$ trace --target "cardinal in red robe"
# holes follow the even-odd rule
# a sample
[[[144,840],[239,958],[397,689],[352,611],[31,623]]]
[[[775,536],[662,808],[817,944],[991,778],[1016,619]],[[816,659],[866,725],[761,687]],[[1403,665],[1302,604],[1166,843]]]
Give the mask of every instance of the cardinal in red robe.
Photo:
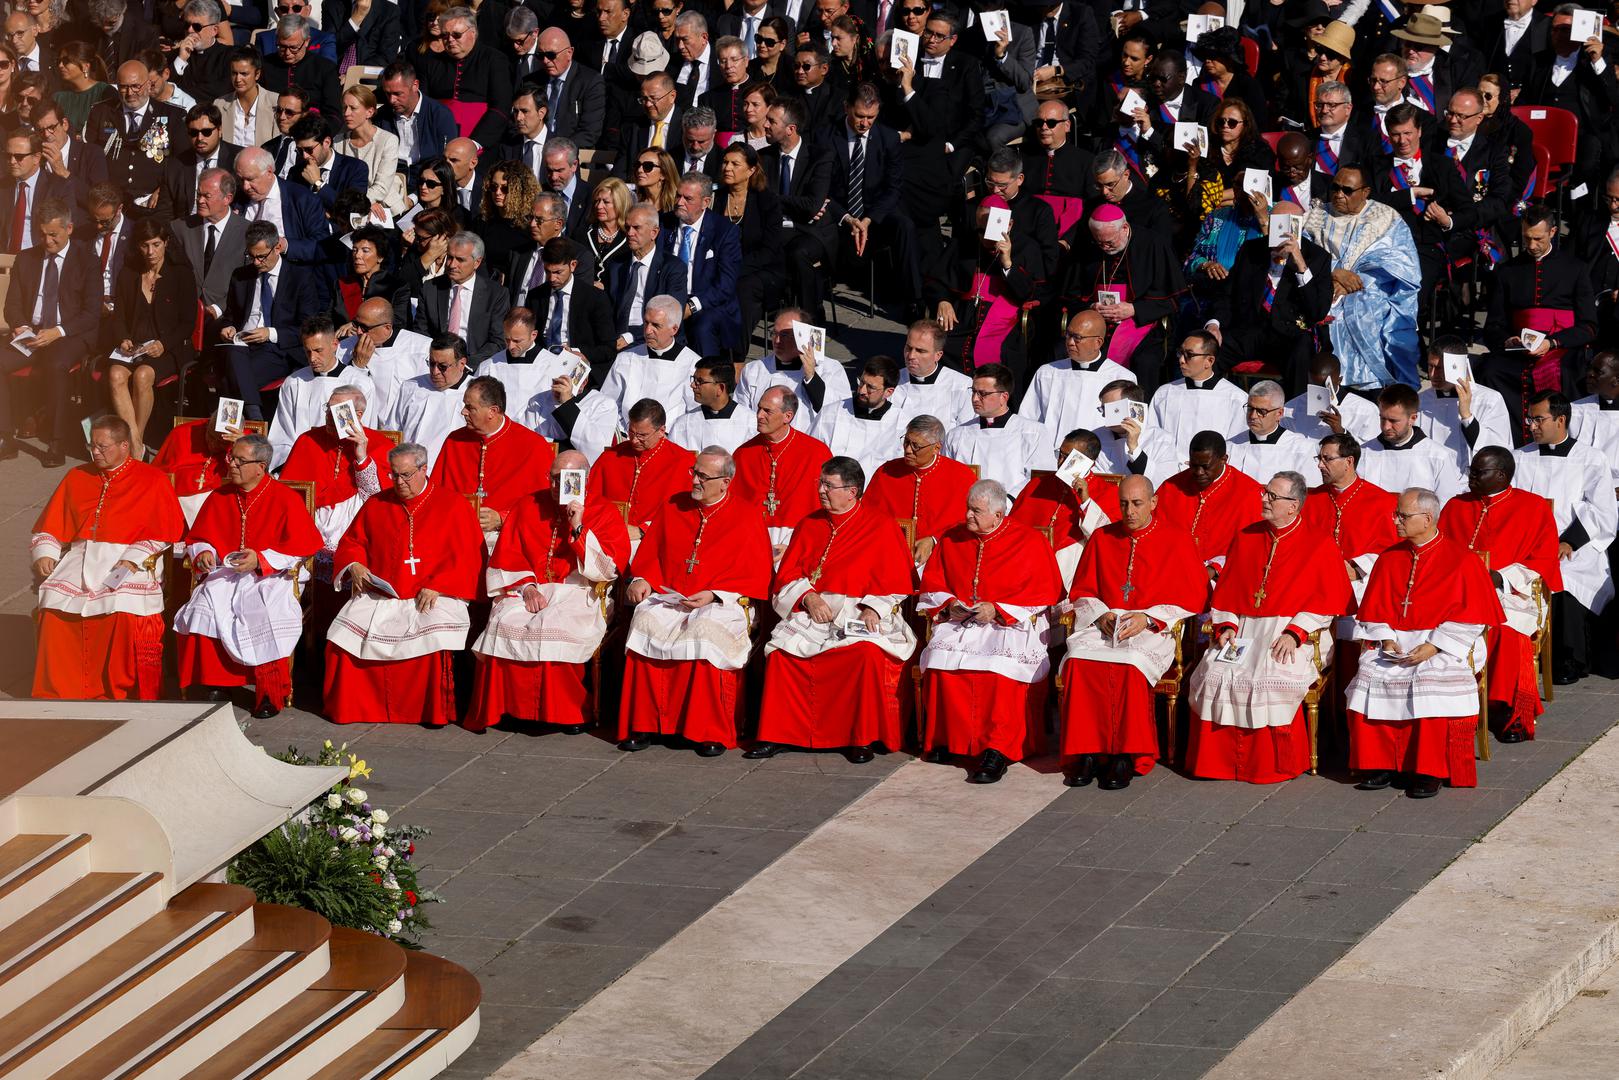
[[[103,417],[91,427],[91,464],[70,469],[35,522],[29,552],[38,586],[34,697],[102,700],[157,699],[161,679],[163,631],[163,559],[169,549],[184,533],[184,519],[168,476],[156,467],[132,459],[129,426],[116,417]]]
[[[494,603],[489,622],[474,648],[477,664],[472,703],[462,725],[477,732],[508,718],[554,724],[573,734],[582,732],[595,715],[594,693],[586,680],[586,666],[601,648],[612,607],[610,585],[622,572],[630,559],[630,541],[625,523],[611,501],[563,486],[575,474],[584,476],[589,464],[582,453],[570,450],[559,453],[552,466],[552,489],[521,500],[508,518],[486,572],[486,588]]]
[[[432,466],[432,478],[448,492],[478,498],[480,524],[492,546],[493,534],[519,499],[547,488],[555,447],[546,439],[506,417],[504,386],[494,377],[480,376],[470,381],[464,394],[467,425],[450,433]]]
[[[426,449],[407,443],[389,456],[392,487],[363,504],[336,548],[332,583],[352,593],[332,623],[326,639],[324,691],[325,714],[336,723],[403,723],[442,726],[456,719],[452,655],[465,647],[470,628],[468,602],[476,597],[482,538],[471,504],[428,478]]]
[[[954,754],[979,757],[970,782],[995,783],[1010,764],[1040,751],[1046,678],[1049,673],[1049,608],[1062,598],[1061,577],[1051,547],[1037,531],[1007,517],[1008,496],[998,481],[984,480],[970,488],[964,523],[946,531],[924,569],[917,609],[933,622],[932,635],[918,662],[922,672],[923,748],[929,761],[940,764]]]
[[[730,454],[699,453],[692,469],[692,491],[669,500],[657,514],[631,562],[632,580],[625,595],[635,606],[629,633],[619,723],[619,749],[632,752],[647,748],[651,735],[679,737],[695,745],[699,756],[716,756],[737,745],[741,676],[752,649],[750,606],[768,596],[772,566],[769,537],[757,507],[731,492],[735,467]]]
[[[967,491],[978,477],[970,466],[943,456],[940,450],[945,434],[943,424],[930,417],[913,418],[906,432],[903,457],[886,462],[871,476],[863,499],[868,507],[899,519],[914,521],[913,554],[918,564],[924,563],[940,536],[951,527],[962,522]]]
[[[1346,691],[1350,739],[1350,768],[1368,774],[1356,787],[1374,791],[1389,787],[1397,773],[1410,776],[1409,796],[1419,799],[1436,795],[1445,779],[1454,787],[1475,786],[1474,738],[1480,706],[1476,675],[1487,665],[1485,630],[1500,625],[1505,617],[1484,563],[1461,542],[1439,531],[1439,499],[1430,491],[1411,488],[1400,496],[1398,527],[1404,540],[1378,559],[1359,608],[1356,637],[1366,645],[1358,672]]]
[[[632,541],[638,541],[664,503],[676,495],[690,490],[694,453],[666,437],[661,406],[653,417],[638,417],[632,407],[629,436],[601,453],[590,472],[587,505],[591,500],[625,504],[625,521]]]
[[[858,764],[871,761],[876,743],[895,751],[904,745],[903,675],[915,649],[916,637],[900,611],[904,599],[915,592],[916,580],[910,550],[896,521],[860,498],[865,476],[856,459],[838,456],[823,465],[819,485],[821,508],[804,519],[795,531],[775,577],[773,607],[780,618],[766,647],[765,679],[758,736],[761,744],[744,754],[751,758],[770,758],[785,745],[808,748],[846,748],[850,760]]]
[[[1563,586],[1558,550],[1559,540],[1552,504],[1541,495],[1511,486],[1515,470],[1515,456],[1497,447],[1485,447],[1475,455],[1469,470],[1469,493],[1450,499],[1441,514],[1440,527],[1443,534],[1482,557],[1503,608],[1504,621],[1488,631],[1488,698],[1493,710],[1502,713],[1498,736],[1506,743],[1534,738],[1536,719],[1544,710],[1535,676],[1532,636],[1540,623],[1541,609]],[[1537,579],[1544,588],[1539,602],[1534,594]]]
[[[1156,502],[1150,480],[1132,475],[1119,484],[1122,520],[1094,532],[1081,553],[1070,594],[1074,618],[1063,669],[1061,754],[1075,762],[1067,783],[1082,787],[1100,774],[1102,788],[1116,791],[1152,769],[1159,747],[1153,688],[1175,662],[1177,624],[1206,608],[1209,590],[1201,558],[1189,534],[1155,516]]]
[[[321,538],[302,496],[267,475],[272,451],[264,436],[249,435],[238,438],[230,451],[232,482],[210,494],[186,536],[186,548],[199,582],[175,618],[181,686],[203,685],[215,690],[253,683],[256,689],[256,719],[275,715],[292,698],[289,659],[302,633],[304,621],[293,581],[304,573],[303,562],[321,549]]]
[[[1087,540],[1094,532],[1119,518],[1119,484],[1117,479],[1093,474],[1079,479],[1073,485],[1051,472],[1035,476],[1024,486],[1012,508],[1011,518],[1035,529],[1047,537],[1056,553],[1065,588],[1070,585]],[[1065,459],[1069,450],[1076,448],[1094,460],[1100,449],[1096,436],[1087,433],[1089,449],[1077,439],[1065,440],[1058,452],[1059,459]]]
[[[1189,452],[1189,467],[1167,480],[1157,492],[1159,503],[1158,515],[1168,522],[1192,534],[1212,578],[1217,576],[1237,531],[1262,518],[1261,485],[1227,463],[1226,443],[1223,437],[1214,431],[1202,431],[1193,436]]]
[[[192,521],[208,494],[228,482],[228,455],[234,435],[227,437],[213,430],[214,417],[207,417],[175,426],[164,441],[152,463],[154,467],[170,475],[175,493],[179,498],[188,523]]]
[[[1242,528],[1233,541],[1211,601],[1210,646],[1191,675],[1188,698],[1192,719],[1187,756],[1189,772],[1201,778],[1274,783],[1302,774],[1310,765],[1308,734],[1301,702],[1331,656],[1332,635],[1320,633],[1351,606],[1352,594],[1344,567],[1330,536],[1308,527],[1299,516],[1307,490],[1299,474],[1283,472],[1267,483],[1265,521]]]
[[[735,453],[736,476],[732,494],[761,508],[776,554],[783,552],[796,525],[819,507],[817,489],[821,466],[833,456],[824,442],[792,427],[798,399],[788,387],[770,387],[761,396],[759,407],[759,434],[741,445]]]

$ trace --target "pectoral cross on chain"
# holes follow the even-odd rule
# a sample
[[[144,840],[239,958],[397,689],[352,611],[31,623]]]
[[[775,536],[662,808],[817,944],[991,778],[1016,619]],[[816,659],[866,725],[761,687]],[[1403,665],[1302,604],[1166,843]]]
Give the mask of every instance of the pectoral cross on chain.
[[[763,502],[763,506],[766,511],[767,515],[774,516],[777,510],[779,503],[773,490],[768,493],[766,498]]]
[[[685,569],[688,574],[693,573],[699,561],[694,550],[685,561]]]
[[[1263,603],[1266,596],[1266,590],[1262,585],[1253,595],[1253,601],[1255,605],[1259,605]]]
[[[417,565],[423,560],[412,555],[412,556],[402,561],[409,566],[412,576],[417,575]]]
[[[1131,582],[1127,581],[1122,588],[1122,595],[1127,603],[1132,593],[1136,590],[1136,586]]]

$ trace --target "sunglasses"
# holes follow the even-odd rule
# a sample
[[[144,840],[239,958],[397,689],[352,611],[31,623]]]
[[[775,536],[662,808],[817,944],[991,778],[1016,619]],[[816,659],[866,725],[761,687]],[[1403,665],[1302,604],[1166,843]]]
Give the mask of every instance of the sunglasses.
[[[666,17],[675,13],[675,7],[654,7],[652,10],[657,15]]]
[[[922,6],[913,6],[911,7],[905,7],[900,9],[901,13],[905,15],[919,15],[927,13],[930,9]]]
[[[654,161],[639,161],[636,166],[637,172],[650,172],[658,170],[660,167],[659,163]]]
[[[1366,188],[1337,184],[1329,185],[1329,190],[1335,193],[1350,196]]]
[[[418,186],[422,189],[437,189],[443,187],[439,181],[423,178]]]
[[[440,363],[431,361],[427,365],[430,371],[444,372],[449,370],[456,365],[453,363]]]
[[[542,50],[539,54],[545,61],[555,61],[567,52],[571,51],[571,47],[561,50]]]
[[[1060,118],[1056,119],[1046,118],[1038,121],[1039,126],[1049,129],[1058,127],[1067,122],[1067,118]]]
[[[187,128],[188,134],[193,137],[202,136],[210,136],[219,129],[216,127],[209,127],[205,128]]]
[[[782,43],[779,39],[756,34],[755,39],[756,46],[761,47],[774,47]]]
[[[193,32],[199,33],[216,24],[209,23],[187,22],[187,27]]]
[[[32,152],[27,152],[19,153],[7,152],[6,157],[14,161],[23,160],[32,156],[37,156]]]
[[[1221,118],[1217,122],[1217,126],[1224,128],[1237,128],[1243,126],[1243,119],[1234,117]]]
[[[0,70],[12,70],[15,64],[10,60],[0,60]]]

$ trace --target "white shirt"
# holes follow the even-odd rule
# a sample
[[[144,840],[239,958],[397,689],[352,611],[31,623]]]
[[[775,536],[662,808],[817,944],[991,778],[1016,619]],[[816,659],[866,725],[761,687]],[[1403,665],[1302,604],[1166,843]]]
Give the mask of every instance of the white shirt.
[[[279,183],[272,185],[265,199],[253,205],[250,209],[250,221],[269,221],[276,225],[278,232],[282,237],[286,236]]]
[[[571,344],[568,325],[571,305],[571,292],[576,279],[570,277],[569,281],[559,289],[553,289],[550,293],[548,311],[536,314],[541,321],[541,338],[547,345],[552,344],[549,340],[552,321],[556,320],[558,324],[556,345],[565,347]]]
[[[395,127],[400,146],[400,159],[407,162],[414,162],[414,122],[419,112],[420,101],[418,104],[418,109],[408,114],[395,111]]]
[[[1292,430],[1283,429],[1280,439],[1274,444],[1253,443],[1250,431],[1245,430],[1228,441],[1228,460],[1230,465],[1245,473],[1262,485],[1266,484],[1280,471],[1296,471],[1308,482],[1320,476],[1314,460],[1319,450],[1317,442]]]
[[[548,386],[543,391],[530,397],[523,413],[522,424],[555,443],[566,440],[572,447],[585,455],[592,466],[603,451],[614,443],[620,432],[618,411],[613,401],[601,393],[587,389],[585,394],[571,399],[579,409],[570,432],[553,417],[558,406]]]
[[[457,385],[439,389],[433,388],[429,376],[423,375],[410,380],[402,387],[396,408],[397,427],[405,441],[419,443],[428,451],[430,468],[449,433],[466,425],[461,413],[466,382],[472,375],[469,370]]]
[[[340,349],[336,373],[326,376],[318,376],[307,366],[295,370],[284,379],[279,390],[277,410],[268,436],[272,446],[271,471],[280,469],[285,463],[293,445],[304,432],[326,423],[325,407],[332,394],[340,385],[356,385],[367,391],[371,389],[363,377],[355,377],[345,363]],[[368,395],[365,420],[374,424],[373,411]]]
[[[1045,426],[1016,414],[1006,416],[1004,427],[984,428],[976,418],[949,431],[943,445],[943,456],[980,468],[980,478],[997,480],[1011,493],[1017,493],[1028,482],[1032,469],[1053,468],[1052,438]]]
[[[1560,536],[1577,518],[1589,540],[1560,564],[1565,589],[1586,608],[1599,615],[1612,597],[1613,587],[1607,551],[1614,539],[1619,520],[1609,465],[1595,448],[1577,440],[1567,457],[1540,454],[1540,447],[1532,443],[1515,450],[1514,486],[1546,497],[1552,504],[1556,528]]]
[[[671,354],[661,359],[652,357],[644,342],[618,353],[604,382],[601,393],[617,405],[622,426],[627,430],[629,425],[628,411],[639,399],[650,398],[663,402],[682,402],[700,356],[688,348],[673,345]]]
[[[31,320],[31,325],[36,331],[53,328],[60,328],[60,300],[62,293],[62,273],[71,242],[54,255],[46,254],[42,262],[41,271],[41,292],[35,303]],[[46,266],[55,263],[58,280],[58,310],[54,313],[57,317],[57,321],[46,327],[39,325],[44,318],[44,300],[43,285]]]
[[[680,85],[687,85],[695,76],[696,82],[693,92],[694,98],[707,92],[712,72],[712,52],[711,45],[705,44],[704,50],[696,60],[683,62],[676,80]]]
[[[1475,453],[1486,446],[1498,446],[1508,450],[1514,449],[1516,442],[1513,436],[1515,424],[1506,404],[1499,392],[1475,382],[1472,391],[1472,420],[1478,424],[1476,441],[1469,445],[1459,414],[1459,404],[1456,396],[1442,397],[1431,386],[1419,393],[1419,412],[1414,422],[1432,440],[1448,449],[1455,455],[1458,469],[1466,472]]]
[[[1410,158],[1403,158],[1395,156],[1393,160],[1394,167],[1401,171],[1412,187],[1420,186],[1422,171],[1422,162],[1420,157]]]
[[[709,418],[701,406],[696,406],[676,418],[669,428],[668,437],[679,446],[696,449],[717,445],[733,453],[741,445],[757,433],[755,413],[746,409],[733,399],[728,414]]]
[[[111,299],[114,291],[112,263],[107,254],[107,248],[112,247],[116,251],[117,240],[124,223],[123,215],[121,211],[107,233],[97,237],[95,248],[98,261],[104,268],[102,275],[102,292],[104,299]]]
[[[469,213],[476,211],[477,207],[473,200],[473,187],[476,180],[475,173],[466,184],[457,186],[455,192],[458,205]]]
[[[851,398],[828,407],[819,414],[811,433],[827,445],[833,455],[852,457],[860,463],[868,484],[878,468],[894,457],[903,440],[907,418],[890,403],[879,418],[873,420],[860,417],[855,413],[855,403]]]
[[[640,267],[637,284],[629,306],[627,330],[631,337],[637,339],[641,338],[643,323],[643,307],[646,296],[646,286],[650,273],[650,265],[656,253],[655,247],[648,251],[645,256],[632,259],[632,265],[627,272],[633,281],[636,275],[635,266]]]
[[[738,381],[735,397],[749,412],[755,412],[764,392],[774,386],[789,387],[799,394],[801,403],[791,424],[795,430],[809,432],[816,417],[816,410],[803,392],[803,373],[801,368],[781,370],[773,353],[767,353],[745,365]],[[835,403],[852,397],[846,373],[841,364],[823,357],[816,367],[816,374],[824,388],[822,409],[831,409]]]
[[[1476,136],[1476,132],[1461,139],[1447,139],[1447,149],[1454,151],[1454,157],[1459,160],[1467,155]]]
[[[1192,388],[1184,377],[1161,385],[1154,394],[1148,409],[1147,426],[1163,431],[1173,445],[1176,463],[1183,468],[1189,457],[1190,441],[1201,430],[1213,430],[1228,439],[1246,429],[1246,392],[1228,380],[1211,375],[1198,389]]]
[[[1362,443],[1376,438],[1380,430],[1380,416],[1377,406],[1359,394],[1340,391],[1337,406],[1339,421],[1345,432]],[[1308,392],[1287,401],[1283,419],[1286,427],[1316,442],[1333,433],[1324,421],[1309,411]],[[1306,474],[1307,479],[1313,479],[1313,474]]]
[[[257,117],[259,108],[263,107],[264,95],[262,89],[255,97],[253,105],[245,110],[239,98],[233,98],[231,109],[232,129],[232,142],[239,146],[248,147],[257,145]]]
[[[368,403],[366,414],[378,428],[398,430],[396,411],[402,389],[411,379],[426,375],[431,338],[411,330],[396,330],[394,339],[389,345],[376,347],[366,367],[352,366],[349,370],[357,385],[364,386]],[[340,357],[346,361],[350,360],[355,339],[351,338],[339,345]]]
[[[1504,38],[1504,53],[1510,55],[1516,47],[1532,21],[1533,10],[1519,19],[1503,18]]]
[[[277,332],[269,322],[274,312],[265,312],[262,307],[264,278],[268,277],[273,300],[279,289],[279,279],[285,262],[278,258],[276,264],[272,269],[262,272],[256,276],[251,290],[249,311],[239,331],[247,331],[263,328],[269,329],[271,342],[276,341]]]

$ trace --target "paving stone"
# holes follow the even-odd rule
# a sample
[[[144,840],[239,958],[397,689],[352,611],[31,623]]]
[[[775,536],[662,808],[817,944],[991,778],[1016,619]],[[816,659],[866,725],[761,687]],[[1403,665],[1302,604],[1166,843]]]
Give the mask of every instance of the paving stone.
[[[1113,926],[1105,930],[1056,971],[1058,977],[1138,982],[1159,986],[1170,986],[1201,961],[1223,939],[1219,932],[1140,927]]]
[[[758,873],[802,839],[803,834],[758,828],[734,828],[703,823],[695,817],[675,825],[607,873],[608,880],[734,889]]]
[[[416,841],[416,862],[424,869],[453,872],[461,871],[531,820],[527,815],[429,808],[407,803],[404,808],[391,814],[398,824],[426,827],[431,834]]]
[[[1411,895],[1407,890],[1358,885],[1344,885],[1314,881],[1302,881],[1291,886],[1271,904],[1244,925],[1243,929],[1251,933],[1352,942],[1362,937]]]
[[[593,780],[610,766],[606,762],[568,758],[538,759],[490,754],[481,756],[426,792],[411,805],[435,809],[472,810],[494,808],[533,816],[550,810]]]
[[[1386,833],[1354,832],[1310,870],[1311,880],[1410,890],[1420,889],[1461,853],[1467,843],[1454,837],[1434,836],[1391,835]]]
[[[725,890],[619,882],[599,882],[589,887],[528,932],[526,940],[610,945],[649,949],[657,947],[706,911],[725,895]]]
[[[1419,800],[1402,797],[1393,800],[1364,826],[1370,832],[1455,837],[1469,841],[1476,840],[1487,832],[1528,795],[1524,789],[1444,789],[1435,798]]]
[[[1347,837],[1348,831],[1282,826],[1240,822],[1230,827],[1187,864],[1186,869],[1189,874],[1206,874],[1216,877],[1224,874],[1255,875],[1262,878],[1293,879],[1304,876]]]
[[[1165,990],[1118,1034],[1119,1041],[1155,1043],[1221,1049],[1232,1048],[1288,999],[1286,993],[1229,990],[1177,986]]]
[[[1282,894],[1289,885],[1289,881],[1230,874],[1208,875],[1183,871],[1165,882],[1120,919],[1123,925],[1227,932],[1234,931],[1261,909]]]
[[[444,886],[454,901],[432,907],[429,917],[437,931],[452,935],[487,935],[490,927],[499,927],[511,939],[519,938],[592,886],[592,881],[576,878],[564,878],[549,874],[534,875],[492,874],[478,870],[484,859],[471,868],[456,875]]]
[[[993,1022],[989,1030],[1045,1037],[1080,1037],[1074,1026],[1077,1018],[1084,1018],[1084,1036],[1098,1046],[1115,1031],[1124,1026],[1162,992],[1162,988],[1140,983],[1072,978],[1055,978],[1046,980],[1016,1005]]]
[[[692,814],[716,794],[736,781],[737,773],[723,768],[707,769],[686,765],[659,762],[611,768],[608,783],[586,785],[555,804],[549,812],[565,816],[627,820],[678,821]],[[624,757],[645,757],[650,751],[637,755],[620,755]]]
[[[540,873],[593,880],[601,878],[649,846],[674,827],[669,822],[582,818],[548,813],[530,821],[494,846],[479,859],[476,869],[492,874],[517,874]]]
[[[1108,820],[1108,824],[1086,837],[1062,860],[1064,864],[1118,870],[1136,870],[1162,874],[1173,874],[1218,839],[1229,827],[1219,822],[1174,820],[1120,816]]]
[[[1065,1076],[1065,1080],[1196,1080],[1224,1056],[1221,1051],[1186,1046],[1160,1045],[1111,1041],[1089,1057],[1077,1068]]]
[[[575,1009],[639,961],[647,951],[639,948],[526,939],[518,942],[483,967],[477,974],[487,1002],[512,1006]],[[522,1045],[508,1047],[512,1054],[521,1049]]]
[[[1248,824],[1283,825],[1292,827],[1343,830],[1357,828],[1366,823],[1391,801],[1402,796],[1401,792],[1390,788],[1380,792],[1357,791],[1350,780],[1304,775],[1279,785],[1271,796],[1256,806],[1242,820]]]
[[[1124,815],[1175,820],[1209,821],[1230,824],[1244,819],[1283,785],[1253,785],[1233,782],[1190,780],[1177,776],[1168,776],[1165,780],[1143,792],[1142,797],[1131,801],[1119,811]],[[1098,797],[1113,794],[1097,791]]]
[[[1226,938],[1196,965],[1177,980],[1180,986],[1291,994],[1301,989],[1348,950],[1349,942],[1240,932]]]
[[[804,831],[823,821],[868,791],[877,782],[875,778],[828,777],[815,774],[788,773],[760,768],[738,779],[695,811],[690,820],[699,824],[777,830]]]

